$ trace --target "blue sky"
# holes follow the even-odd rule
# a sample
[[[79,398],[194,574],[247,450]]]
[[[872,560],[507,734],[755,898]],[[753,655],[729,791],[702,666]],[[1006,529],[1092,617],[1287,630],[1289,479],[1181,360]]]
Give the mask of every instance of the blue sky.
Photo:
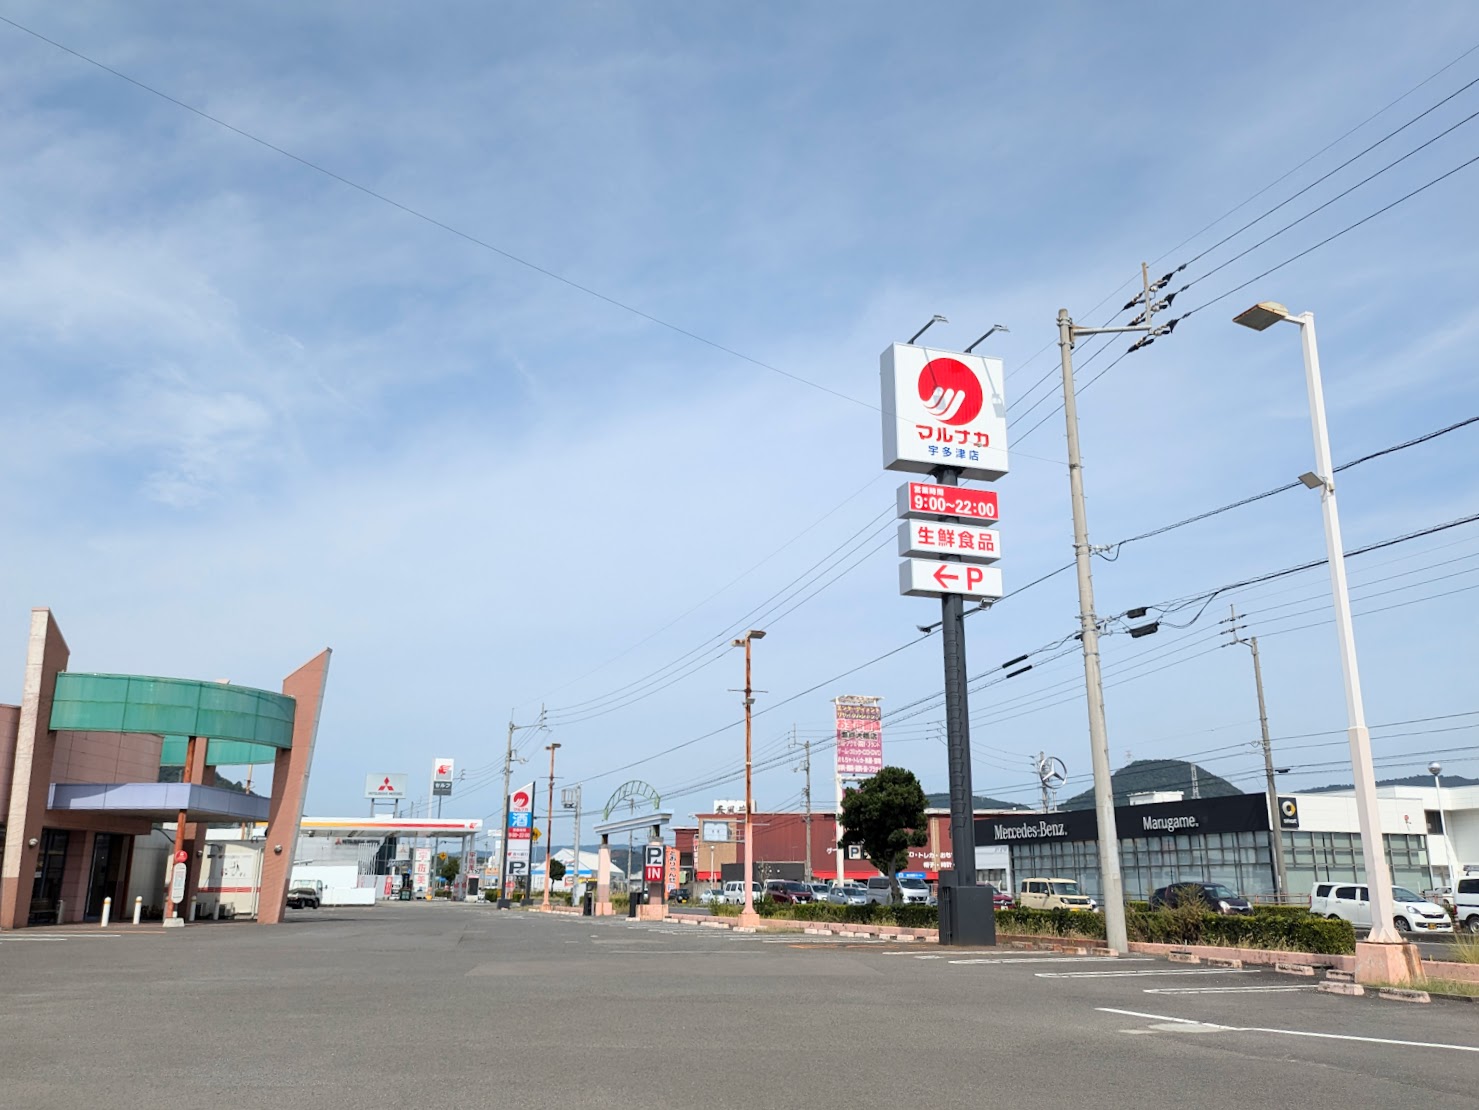
[[[543,743],[560,741],[560,774],[598,807],[625,778],[646,778],[681,815],[740,790],[739,653],[698,653],[702,668],[632,704],[593,716],[579,708],[714,643],[804,571],[828,588],[792,611],[756,618],[770,635],[756,649],[760,805],[797,805],[802,781],[779,756],[790,729],[824,743],[834,694],[871,693],[897,708],[939,689],[938,640],[928,640],[844,679],[826,680],[909,641],[937,607],[898,595],[887,513],[898,478],[878,470],[877,353],[941,312],[934,343],[963,346],[998,321],[1011,410],[1020,414],[1052,386],[1056,310],[1099,324],[1125,301],[1142,259],[1166,272],[1479,75],[1471,53],[1212,229],[1186,240],[1479,43],[1479,22],[1466,4],[1431,4],[1397,22],[1375,3],[1229,9],[899,5],[441,5],[433,15],[385,6],[18,5],[1,15],[433,220],[719,345],[697,341],[438,228],[2,23],[0,344],[5,403],[0,564],[0,699],[18,698],[28,607],[54,608],[82,669],[219,678],[268,687],[326,644],[336,650],[308,806],[316,813],[360,813],[365,773],[406,770],[422,784],[434,757],[451,756],[470,774],[446,812],[488,815],[510,706],[522,723],[549,705],[551,734],[521,733],[525,778],[544,774]],[[1318,313],[1335,458],[1344,460],[1475,414],[1475,166],[1185,321],[1175,334],[1120,363],[1080,401],[1092,539],[1107,543],[1286,481],[1312,466],[1303,378],[1294,328],[1253,335],[1229,317],[1261,298]],[[1479,531],[1472,525],[1351,561],[1357,609],[1398,606],[1357,619],[1369,715],[1375,725],[1477,711],[1469,658]],[[1225,775],[1258,771],[1256,711],[1246,653],[1213,650],[1222,597],[1189,629],[1104,641],[1112,759],[1194,755]],[[1345,718],[1333,635],[1324,579],[1315,572],[1234,595],[1263,644],[1272,726],[1280,748],[1292,787],[1340,780],[1338,743]],[[1317,499],[1296,491],[1139,545],[1095,566],[1100,610],[1111,615],[1321,556]],[[1089,758],[1078,659],[1068,653],[974,698],[977,790],[1029,801],[1031,754],[1059,754],[1081,789]],[[1350,471],[1339,487],[1349,547],[1474,512],[1473,430]],[[1009,589],[1068,561],[1071,534],[1060,415],[1014,443],[1013,472],[1000,484]],[[1475,155],[1475,120],[1182,294],[1176,313],[1226,291]],[[1065,574],[969,621],[972,674],[1072,633],[1078,602]],[[1477,85],[1185,271],[1194,278],[1479,108]],[[1473,743],[1476,715],[1376,730],[1379,767],[1404,774]],[[946,766],[932,710],[884,729],[889,757],[943,790]],[[1082,346],[1085,380],[1127,345],[1117,340],[1101,358]],[[1479,773],[1479,759],[1460,751],[1442,757],[1456,772]],[[806,379],[808,386],[718,349],[722,346]],[[1054,406],[1050,397],[1014,428],[1017,437]],[[816,795],[827,797],[827,757],[818,754]]]

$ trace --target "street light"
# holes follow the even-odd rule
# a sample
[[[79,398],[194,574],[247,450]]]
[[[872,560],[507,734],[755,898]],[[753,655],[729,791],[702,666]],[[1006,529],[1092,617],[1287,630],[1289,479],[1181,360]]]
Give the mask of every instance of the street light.
[[[744,855],[744,901],[740,921],[747,926],[754,926],[759,920],[753,904],[752,769],[752,718],[753,694],[751,674],[751,642],[765,636],[765,631],[751,629],[742,638],[734,640],[732,646],[744,648],[745,662],[744,710],[745,714],[745,804],[744,827],[745,848]]]
[[[1394,908],[1391,879],[1382,836],[1368,728],[1366,724],[1336,499],[1313,312],[1291,315],[1286,307],[1276,302],[1261,302],[1235,317],[1233,322],[1260,332],[1283,320],[1300,328],[1315,452],[1316,469],[1299,480],[1311,489],[1320,489],[1339,648],[1343,673],[1357,814],[1372,912],[1372,924],[1367,944],[1402,945],[1402,941],[1393,924]],[[1412,976],[1406,952],[1402,960],[1389,960],[1371,968],[1372,977],[1384,977],[1389,981],[1404,981]],[[1358,945],[1358,972],[1362,964]]]
[[[1428,770],[1434,779],[1436,799],[1448,870],[1448,889],[1451,894],[1456,896],[1458,870],[1453,857],[1452,843],[1448,833],[1446,817],[1444,810],[1441,782],[1442,765],[1437,760],[1428,765]]]

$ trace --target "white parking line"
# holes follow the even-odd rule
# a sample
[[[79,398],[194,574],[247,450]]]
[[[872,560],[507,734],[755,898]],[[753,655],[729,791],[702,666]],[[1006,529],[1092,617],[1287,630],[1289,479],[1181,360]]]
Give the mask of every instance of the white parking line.
[[[0,939],[0,943],[27,942],[52,942],[73,939],[118,939],[119,934],[99,933],[58,934],[21,936],[6,936]]]
[[[1036,972],[1036,977],[1053,978],[1124,977],[1139,976],[1255,974],[1260,972],[1250,969],[1245,970],[1212,968],[1210,969],[1154,969],[1119,971],[1084,971],[1059,973],[1045,972]]]
[[[1143,993],[1176,995],[1246,993],[1282,993],[1314,990],[1315,986],[1287,985],[1268,986],[1204,987],[1143,988]]]
[[[962,959],[949,960],[950,964],[965,965],[987,965],[1046,963],[1104,963],[1107,957],[1091,956],[1031,956],[1033,957]],[[1149,957],[1118,958],[1115,962],[1151,962]],[[1119,974],[1135,974],[1135,972],[1124,972]],[[1077,973],[1081,974],[1101,974],[1099,973]]]
[[[1144,1018],[1150,1020],[1231,1032],[1260,1033],[1409,1047],[1430,1048],[1479,1053],[1479,1046],[1415,1041],[1320,1032],[1259,1027],[1236,1027],[1197,1021],[1190,1019],[1118,1009],[1100,1007],[1096,1009],[1101,1012]]]

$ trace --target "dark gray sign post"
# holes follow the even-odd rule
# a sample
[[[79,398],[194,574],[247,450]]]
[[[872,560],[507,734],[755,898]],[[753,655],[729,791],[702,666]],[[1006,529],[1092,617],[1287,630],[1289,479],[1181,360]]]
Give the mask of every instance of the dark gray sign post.
[[[940,597],[953,868],[940,871],[939,910],[941,944],[986,945],[995,943],[994,891],[977,885],[975,876],[974,796],[971,766],[964,616],[965,600],[984,602],[1003,596],[1000,572],[989,566],[1000,556],[999,538],[993,529],[998,515],[995,493],[961,488],[961,479],[994,482],[1007,473],[1005,406],[1000,359],[915,346],[922,333],[944,317],[936,316],[905,343],[892,345],[881,357],[884,467],[933,477],[935,486],[910,481],[900,491],[901,592],[907,596]]]

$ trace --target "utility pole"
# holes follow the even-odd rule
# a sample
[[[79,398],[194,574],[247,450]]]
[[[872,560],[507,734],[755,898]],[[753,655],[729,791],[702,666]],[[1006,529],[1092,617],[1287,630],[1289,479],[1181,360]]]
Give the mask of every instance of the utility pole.
[[[522,759],[516,760],[514,753],[514,736],[516,731],[527,728],[544,729],[545,711],[543,705],[536,723],[532,725],[516,725],[511,717],[508,725],[507,744],[503,770],[503,811],[502,830],[499,840],[499,895],[496,907],[506,910],[510,905],[506,890],[507,878],[507,848],[512,766],[517,762],[526,762]]]
[[[632,858],[634,850],[634,832],[629,828],[628,839],[628,852],[625,866],[628,891],[630,895],[632,885]],[[633,816],[635,809],[635,798],[628,798],[629,816]]]
[[[752,764],[753,760],[752,727],[753,689],[752,684],[751,647],[753,640],[765,637],[765,631],[752,629],[742,638],[733,641],[733,646],[743,646],[745,655],[745,679],[743,704],[745,717],[745,812],[744,816],[745,860],[743,881],[744,899],[740,922],[747,926],[754,926],[759,920],[753,904],[753,835]]]
[[[1271,850],[1275,866],[1277,893],[1282,902],[1288,895],[1286,864],[1282,836],[1282,821],[1280,812],[1263,683],[1257,636],[1244,639],[1238,634],[1247,627],[1236,623],[1241,619],[1234,606],[1230,606],[1229,628],[1230,642],[1246,644],[1251,651],[1259,711],[1262,748],[1265,770],[1267,805],[1270,820]]]
[[[580,877],[580,835],[581,813],[581,786],[576,786],[562,790],[562,807],[574,809],[574,843],[571,879],[572,905],[574,904],[574,893]]]
[[[1122,955],[1129,950],[1102,682],[1098,620],[1095,612],[1091,565],[1092,549],[1089,543],[1072,358],[1075,339],[1083,335],[1146,332],[1138,347],[1161,333],[1151,322],[1157,306],[1152,296],[1168,279],[1162,279],[1152,288],[1146,264],[1142,264],[1143,292],[1130,306],[1143,301],[1142,322],[1120,327],[1080,328],[1073,324],[1067,309],[1060,309],[1058,317],[1074,536],[1086,693],[1098,835],[1098,849],[1108,948]]]
[[[550,752],[550,767],[548,785],[547,822],[547,831],[544,867],[544,884],[541,906],[547,911],[550,907],[550,898],[552,881],[550,872],[553,832],[553,799],[555,760],[555,754],[561,743],[553,742],[544,749]]]
[[[805,773],[805,784],[803,790],[804,805],[805,851],[804,879],[808,884],[813,880],[812,859],[812,811],[810,738],[799,745],[803,750],[803,759],[798,768]],[[796,727],[793,723],[790,747],[794,750],[798,745],[797,740]]]

